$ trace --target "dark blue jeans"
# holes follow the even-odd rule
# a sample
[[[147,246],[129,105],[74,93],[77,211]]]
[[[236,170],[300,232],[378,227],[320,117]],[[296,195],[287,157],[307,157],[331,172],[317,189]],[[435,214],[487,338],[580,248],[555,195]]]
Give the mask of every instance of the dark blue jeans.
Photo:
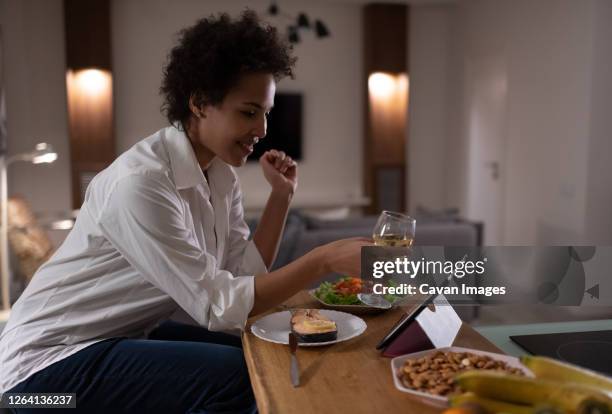
[[[203,328],[168,321],[152,332],[148,339],[137,340],[122,338],[109,339],[90,346],[36,373],[9,391],[16,393],[76,393],[77,409],[49,409],[52,414],[63,412],[74,414],[86,413],[256,413],[256,407],[239,338],[221,333],[210,332]],[[44,409],[19,409],[17,413],[43,413]]]

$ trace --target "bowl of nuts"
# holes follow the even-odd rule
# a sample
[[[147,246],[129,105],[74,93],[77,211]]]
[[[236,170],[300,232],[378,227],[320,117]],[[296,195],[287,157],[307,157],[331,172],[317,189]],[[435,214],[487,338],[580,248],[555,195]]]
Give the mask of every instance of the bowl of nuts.
[[[445,347],[399,356],[391,360],[391,366],[395,385],[398,390],[418,396],[426,398],[435,402],[446,403],[450,395],[462,392],[454,382],[454,378],[458,373],[470,370],[493,370],[506,372],[517,375],[534,376],[517,358],[511,356],[458,347]]]

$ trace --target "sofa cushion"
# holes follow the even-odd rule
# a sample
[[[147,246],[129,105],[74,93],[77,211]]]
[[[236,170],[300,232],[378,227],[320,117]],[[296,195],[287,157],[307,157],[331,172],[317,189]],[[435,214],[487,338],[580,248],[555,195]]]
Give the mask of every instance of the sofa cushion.
[[[355,228],[362,229],[366,228],[372,230],[377,222],[378,216],[372,216],[358,217],[350,217],[340,220],[332,220],[320,219],[310,216],[305,216],[305,222],[308,230],[329,229]]]
[[[436,209],[429,208],[421,205],[417,205],[415,213],[415,217],[417,221],[428,222],[438,222],[461,221],[458,208]]]
[[[454,246],[474,246],[478,245],[479,239],[478,228],[474,223],[462,222],[450,222],[446,223],[427,223],[416,226],[415,239],[415,245]]]

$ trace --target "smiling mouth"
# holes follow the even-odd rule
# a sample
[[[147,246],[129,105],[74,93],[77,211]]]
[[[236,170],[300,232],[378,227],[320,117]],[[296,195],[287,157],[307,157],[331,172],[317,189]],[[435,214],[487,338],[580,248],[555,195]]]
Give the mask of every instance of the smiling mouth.
[[[247,144],[239,142],[239,146],[246,152],[250,154],[251,153],[252,153],[254,148],[254,144]]]
[[[238,141],[239,146],[246,152],[250,154],[251,153],[252,153],[254,149],[254,145],[257,144],[258,140],[258,139],[255,140],[251,142],[247,143],[246,143]]]

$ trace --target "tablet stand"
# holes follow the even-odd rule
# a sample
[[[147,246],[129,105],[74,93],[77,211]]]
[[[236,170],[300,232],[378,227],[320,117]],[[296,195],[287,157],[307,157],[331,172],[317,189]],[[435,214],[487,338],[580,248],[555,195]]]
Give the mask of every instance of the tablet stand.
[[[429,307],[421,312],[412,323],[408,324],[400,334],[383,350],[382,355],[386,357],[394,357],[411,353],[418,352],[430,349],[451,346],[461,327],[462,321],[444,296],[440,295],[434,299],[434,312]]]

